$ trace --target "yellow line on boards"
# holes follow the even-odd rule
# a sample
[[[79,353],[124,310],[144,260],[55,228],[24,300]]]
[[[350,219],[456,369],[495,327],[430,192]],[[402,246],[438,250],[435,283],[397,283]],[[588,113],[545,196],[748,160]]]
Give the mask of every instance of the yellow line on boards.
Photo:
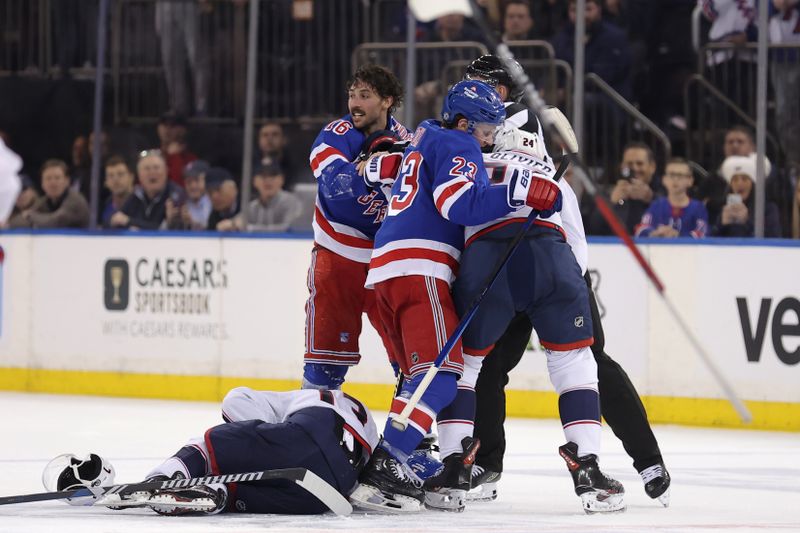
[[[0,390],[39,393],[70,394],[200,401],[220,401],[229,390],[238,386],[246,386],[259,390],[292,390],[300,386],[299,380],[290,380],[204,376],[189,376],[88,371],[12,368],[0,368]],[[650,396],[642,398],[651,422],[699,426],[790,431],[800,431],[800,403],[752,401],[745,401],[755,420],[749,425],[743,424],[728,401],[718,399]],[[558,418],[558,401],[555,392],[507,390],[507,415],[511,417],[540,418]],[[393,389],[393,385],[354,383],[345,383],[344,390],[359,399],[372,409],[388,410]]]

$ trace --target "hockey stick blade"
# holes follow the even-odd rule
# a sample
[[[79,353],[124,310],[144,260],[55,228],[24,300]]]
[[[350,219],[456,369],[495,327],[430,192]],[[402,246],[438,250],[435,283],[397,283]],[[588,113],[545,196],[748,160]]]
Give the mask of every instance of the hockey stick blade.
[[[303,477],[294,481],[306,490],[328,507],[332,511],[337,515],[342,516],[346,516],[351,514],[353,509],[348,500],[332,486],[314,473],[307,469]]]
[[[206,485],[216,483],[243,483],[279,479],[294,481],[331,509],[335,514],[349,515],[352,509],[346,499],[331,486],[312,472],[304,468],[289,468],[232,474],[207,476],[195,478],[145,482],[76,489],[70,490],[0,497],[0,505],[67,499],[92,498],[86,505],[102,504],[103,497],[113,494],[123,496],[137,492],[190,487],[198,485]]]

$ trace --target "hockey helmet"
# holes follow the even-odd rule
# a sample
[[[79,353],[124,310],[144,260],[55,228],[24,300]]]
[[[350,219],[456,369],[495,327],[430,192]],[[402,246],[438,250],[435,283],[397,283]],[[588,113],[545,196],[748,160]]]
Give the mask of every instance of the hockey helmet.
[[[50,491],[61,491],[77,489],[83,487],[89,488],[114,484],[115,470],[111,463],[96,454],[92,453],[81,459],[72,454],[63,454],[50,461],[46,466],[41,479],[46,489]]]
[[[524,93],[524,88],[517,86],[500,58],[494,55],[488,54],[475,59],[467,68],[464,79],[471,80],[479,80],[484,81],[491,86],[495,87],[499,84],[507,87],[509,91],[509,99],[518,102],[522,97]],[[512,59],[519,69],[523,70],[517,61]]]
[[[464,80],[452,85],[444,100],[442,110],[442,118],[445,123],[450,124],[460,115],[467,119],[468,123],[467,133],[473,134],[477,125],[481,123],[496,126],[502,125],[506,115],[504,105],[496,91],[489,85],[480,81]]]

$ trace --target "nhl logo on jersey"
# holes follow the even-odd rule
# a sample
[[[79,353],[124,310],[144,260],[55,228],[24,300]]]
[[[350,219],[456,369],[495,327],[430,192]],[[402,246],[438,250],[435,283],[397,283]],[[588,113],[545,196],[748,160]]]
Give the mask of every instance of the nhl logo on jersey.
[[[343,343],[347,343],[349,340],[350,336],[349,332],[340,332],[340,342]]]
[[[416,364],[419,360],[419,357],[417,352],[412,352],[411,355],[411,361]]]
[[[584,323],[584,317],[582,316],[576,316],[574,320],[574,324],[576,328],[579,328],[583,327]]]

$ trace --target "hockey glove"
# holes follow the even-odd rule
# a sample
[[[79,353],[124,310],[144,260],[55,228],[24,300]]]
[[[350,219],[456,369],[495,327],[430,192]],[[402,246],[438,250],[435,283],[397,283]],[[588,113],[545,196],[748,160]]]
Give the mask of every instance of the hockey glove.
[[[403,153],[379,153],[371,156],[367,162],[364,171],[364,180],[369,187],[380,187],[384,186],[391,188],[395,180],[403,157]]]
[[[362,145],[357,161],[365,161],[373,154],[380,152],[403,152],[408,143],[402,141],[400,137],[393,131],[389,130],[380,130],[369,135],[365,140]]]
[[[542,176],[536,174],[525,168],[516,168],[508,184],[508,203],[510,207],[517,209],[527,206],[541,213],[551,211],[550,215],[554,212],[561,211],[561,193],[557,183]]]

